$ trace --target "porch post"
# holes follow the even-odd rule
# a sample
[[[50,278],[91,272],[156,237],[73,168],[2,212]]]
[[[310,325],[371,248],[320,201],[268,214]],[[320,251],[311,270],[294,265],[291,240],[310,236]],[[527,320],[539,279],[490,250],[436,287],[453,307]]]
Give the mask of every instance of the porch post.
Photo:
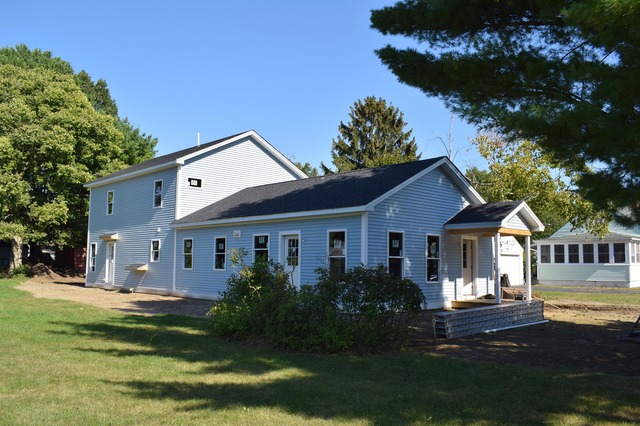
[[[525,238],[525,245],[526,267],[525,271],[526,275],[525,281],[526,279],[526,288],[527,300],[531,300],[532,295],[531,288],[531,255],[530,236],[527,235]]]
[[[501,304],[501,296],[500,273],[500,234],[501,233],[497,232],[494,237],[494,247],[495,277],[494,283],[495,291],[495,300],[497,304]]]

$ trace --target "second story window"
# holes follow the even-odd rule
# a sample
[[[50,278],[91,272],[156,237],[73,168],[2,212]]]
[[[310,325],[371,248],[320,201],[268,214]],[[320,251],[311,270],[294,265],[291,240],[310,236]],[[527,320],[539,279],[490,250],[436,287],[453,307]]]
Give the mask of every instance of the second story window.
[[[163,184],[162,180],[156,180],[154,183],[154,189],[153,204],[154,208],[157,208],[162,207],[163,188]]]
[[[107,215],[111,215],[113,214],[114,202],[114,191],[112,190],[107,192]]]

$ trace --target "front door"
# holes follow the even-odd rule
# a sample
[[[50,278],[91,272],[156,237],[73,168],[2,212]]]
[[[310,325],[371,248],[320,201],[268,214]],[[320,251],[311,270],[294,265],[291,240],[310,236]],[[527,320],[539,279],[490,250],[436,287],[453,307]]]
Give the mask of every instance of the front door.
[[[291,283],[297,286],[300,286],[300,249],[299,244],[300,240],[299,235],[283,235],[283,256],[285,272],[288,273],[291,279]]]
[[[115,261],[115,254],[116,246],[115,242],[106,242],[106,258],[105,279],[105,283],[110,285],[114,285]]]
[[[471,296],[475,295],[475,264],[475,247],[474,240],[468,239],[462,239],[462,267],[463,289],[463,296]]]

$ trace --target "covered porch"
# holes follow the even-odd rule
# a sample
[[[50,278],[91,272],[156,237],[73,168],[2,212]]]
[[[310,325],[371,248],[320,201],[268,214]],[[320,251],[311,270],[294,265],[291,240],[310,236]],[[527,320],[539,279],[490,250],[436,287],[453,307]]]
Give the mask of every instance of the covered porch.
[[[488,238],[492,241],[491,252],[493,291],[493,298],[461,297],[451,302],[453,310],[436,313],[433,320],[434,334],[438,337],[457,337],[470,334],[534,324],[544,321],[543,310],[545,305],[540,301],[531,301],[531,233],[544,230],[544,226],[527,204],[523,201],[470,205],[446,222],[444,228],[448,233],[461,236],[461,268],[460,275],[464,286],[471,279],[475,290],[476,275],[467,272],[469,246],[464,242]],[[524,238],[524,259],[525,263],[524,290],[519,292],[521,297],[503,298],[501,282],[502,271],[501,262],[501,238],[506,236]]]

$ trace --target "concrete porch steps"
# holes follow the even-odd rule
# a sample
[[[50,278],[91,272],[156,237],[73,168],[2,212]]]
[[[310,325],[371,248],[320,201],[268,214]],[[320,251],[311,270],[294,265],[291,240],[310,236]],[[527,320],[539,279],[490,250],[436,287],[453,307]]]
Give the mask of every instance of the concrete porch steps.
[[[494,304],[472,308],[438,312],[434,314],[433,319],[434,336],[440,338],[452,338],[475,334],[490,330],[536,323],[544,320],[544,302],[536,300],[516,303]]]

